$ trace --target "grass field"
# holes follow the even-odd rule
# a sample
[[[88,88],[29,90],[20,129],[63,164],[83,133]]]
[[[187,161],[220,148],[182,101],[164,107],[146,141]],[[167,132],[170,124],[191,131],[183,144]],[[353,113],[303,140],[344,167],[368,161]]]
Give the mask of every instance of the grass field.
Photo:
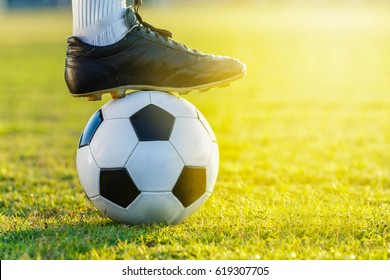
[[[198,212],[177,226],[131,226],[116,224],[101,216],[86,198],[77,177],[75,166],[75,154],[80,133],[94,111],[108,101],[92,102],[70,97],[63,79],[66,38],[71,32],[71,13],[62,11],[41,11],[0,14],[0,151],[0,259],[390,259],[390,5],[362,5],[356,4],[334,6],[306,5],[296,6],[263,4],[211,8],[217,13],[211,14],[209,7],[167,7],[163,13],[150,8],[141,11],[144,18],[157,26],[173,31],[177,40],[204,51],[237,57],[248,64],[248,76],[229,87],[187,97],[206,117],[216,133],[220,147],[220,173],[212,196]]]

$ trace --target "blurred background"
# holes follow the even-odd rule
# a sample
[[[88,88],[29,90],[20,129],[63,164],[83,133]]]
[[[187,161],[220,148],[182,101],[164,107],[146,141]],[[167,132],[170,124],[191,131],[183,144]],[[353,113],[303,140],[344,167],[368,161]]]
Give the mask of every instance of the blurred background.
[[[308,3],[323,4],[348,2],[350,3],[357,4],[365,2],[371,3],[374,2],[382,2],[386,3],[388,0],[213,0],[212,3],[237,4],[241,4],[256,3],[265,4],[286,3],[288,2],[292,4]],[[71,5],[72,0],[0,0],[0,6],[4,9],[27,8],[55,7],[63,7]],[[185,2],[210,4],[210,1],[204,0],[147,0],[143,2],[146,5],[165,5],[169,3],[187,3]],[[131,4],[134,2],[131,0],[127,0],[127,4]]]

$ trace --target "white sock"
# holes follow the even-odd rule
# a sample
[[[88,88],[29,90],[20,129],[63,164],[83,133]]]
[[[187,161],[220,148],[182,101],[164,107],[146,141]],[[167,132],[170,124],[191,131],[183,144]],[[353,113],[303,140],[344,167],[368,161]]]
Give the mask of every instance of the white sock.
[[[125,36],[128,30],[124,17],[125,16],[126,2],[125,0],[72,0],[73,26],[73,36],[79,37],[83,42],[97,46],[106,46],[117,42]]]

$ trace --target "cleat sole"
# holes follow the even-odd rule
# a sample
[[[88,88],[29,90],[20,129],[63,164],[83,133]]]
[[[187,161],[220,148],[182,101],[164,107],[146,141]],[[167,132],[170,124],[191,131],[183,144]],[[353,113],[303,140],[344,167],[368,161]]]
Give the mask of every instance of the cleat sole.
[[[92,94],[88,96],[86,96],[89,102],[90,101],[100,101],[102,98],[102,94],[96,93],[98,94]]]
[[[113,99],[117,99],[125,97],[126,93],[126,90],[120,90],[122,91],[112,92],[110,93]]]
[[[90,101],[98,101],[102,99],[102,95],[105,94],[110,93],[112,98],[115,99],[121,98],[126,96],[127,92],[141,90],[161,91],[181,95],[186,95],[193,92],[207,92],[213,88],[224,88],[228,86],[233,82],[245,76],[247,71],[245,71],[234,77],[221,81],[202,85],[198,86],[181,88],[169,87],[156,86],[150,85],[128,85],[94,92],[79,94],[70,94],[74,97],[86,97]]]

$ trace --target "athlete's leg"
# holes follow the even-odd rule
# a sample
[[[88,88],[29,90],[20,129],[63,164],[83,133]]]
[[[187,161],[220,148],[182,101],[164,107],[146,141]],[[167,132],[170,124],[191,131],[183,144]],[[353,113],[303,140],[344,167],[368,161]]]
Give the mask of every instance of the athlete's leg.
[[[72,0],[73,26],[73,36],[77,36],[79,38],[85,43],[98,46],[103,46],[115,43],[124,37],[128,30],[125,20],[126,0]]]

